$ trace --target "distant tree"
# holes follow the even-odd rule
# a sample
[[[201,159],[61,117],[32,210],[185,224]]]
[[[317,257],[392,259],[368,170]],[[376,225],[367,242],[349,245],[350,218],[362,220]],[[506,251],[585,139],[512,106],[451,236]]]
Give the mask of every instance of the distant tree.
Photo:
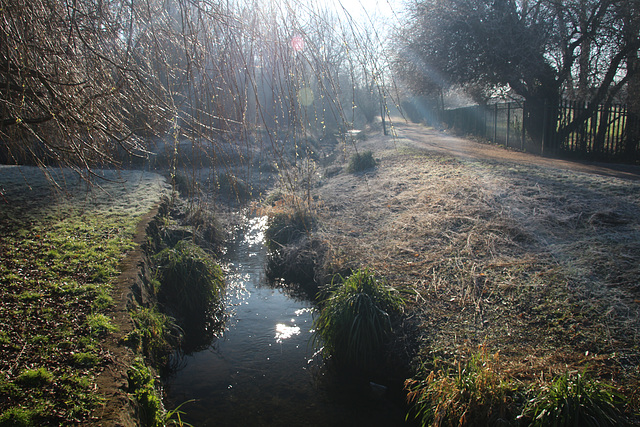
[[[623,35],[624,20],[628,15],[628,4],[638,1],[616,0],[418,0],[409,7],[409,26],[399,32],[396,66],[401,76],[412,87],[421,93],[431,93],[457,85],[470,88],[477,99],[482,101],[497,88],[507,86],[527,101],[529,114],[525,119],[534,137],[541,138],[545,102],[553,108],[563,98],[571,96],[589,103],[590,107],[558,132],[562,135],[569,134],[589,117],[598,104],[612,101],[637,71],[628,67],[629,55],[638,51],[640,44],[637,32],[628,38]]]

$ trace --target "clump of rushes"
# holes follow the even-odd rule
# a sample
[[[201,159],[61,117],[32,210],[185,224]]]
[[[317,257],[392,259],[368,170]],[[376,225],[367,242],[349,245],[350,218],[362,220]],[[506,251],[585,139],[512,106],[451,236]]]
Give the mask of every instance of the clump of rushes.
[[[161,284],[158,297],[162,303],[172,308],[178,317],[187,317],[194,314],[208,314],[219,300],[224,289],[224,282],[222,270],[210,257],[207,253],[198,246],[187,240],[181,240],[172,248],[167,248],[154,256],[154,261],[158,267],[158,279]]]
[[[464,365],[460,362],[455,366],[438,367],[436,362],[432,370],[422,367],[417,379],[410,379],[405,382],[405,388],[408,392],[407,398],[410,408],[406,419],[414,418],[423,426],[452,426],[497,425],[509,418],[513,412],[514,388],[498,371],[498,354],[489,354],[484,346],[479,352],[473,355]]]
[[[366,370],[379,355],[392,330],[390,314],[401,309],[403,301],[394,289],[390,287],[382,280],[376,278],[373,272],[368,269],[362,269],[356,271],[341,283],[333,287],[328,296],[321,304],[319,316],[314,320],[315,340],[324,343],[324,353],[331,356],[339,366],[359,367]]]
[[[377,163],[373,156],[373,152],[369,150],[362,153],[355,153],[351,158],[347,170],[349,173],[353,173],[362,172],[375,168]]]
[[[245,201],[251,197],[251,188],[247,183],[231,174],[226,173],[224,174],[219,174],[216,181],[216,184],[221,194],[234,197],[239,202]]]
[[[531,419],[531,426],[582,426],[589,427],[626,425],[625,420],[618,409],[624,402],[623,398],[609,386],[592,379],[587,374],[580,374],[573,375],[565,374],[556,378],[550,385],[544,386],[530,402],[524,412],[524,418]]]
[[[269,217],[267,228],[265,234],[267,246],[271,251],[276,251],[293,242],[312,231],[316,224],[316,219],[309,212],[301,210],[297,210],[292,213],[279,212]]]

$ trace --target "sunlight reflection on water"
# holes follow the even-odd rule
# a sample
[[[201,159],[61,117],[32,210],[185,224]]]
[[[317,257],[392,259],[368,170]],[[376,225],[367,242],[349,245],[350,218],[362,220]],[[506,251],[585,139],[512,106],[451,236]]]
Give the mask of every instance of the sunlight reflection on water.
[[[290,338],[295,335],[299,335],[301,331],[299,326],[288,326],[284,324],[280,323],[276,325],[276,333],[275,338],[277,343],[281,343],[285,340]]]

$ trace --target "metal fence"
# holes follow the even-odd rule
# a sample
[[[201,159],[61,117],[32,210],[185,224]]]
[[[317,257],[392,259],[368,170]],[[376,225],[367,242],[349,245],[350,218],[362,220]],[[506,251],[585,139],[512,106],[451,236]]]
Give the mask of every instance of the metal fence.
[[[640,119],[634,117],[625,105],[593,106],[583,103],[564,101],[557,107],[545,107],[544,118],[538,123],[526,122],[527,106],[526,102],[508,102],[482,106],[478,105],[441,111],[439,116],[440,122],[451,128],[463,133],[476,135],[502,145],[539,154],[554,155],[601,161],[617,161],[633,163],[640,163]],[[571,125],[575,118],[581,116],[586,119],[578,125]],[[527,127],[539,126],[538,132],[532,132]],[[531,135],[540,135],[537,139]]]

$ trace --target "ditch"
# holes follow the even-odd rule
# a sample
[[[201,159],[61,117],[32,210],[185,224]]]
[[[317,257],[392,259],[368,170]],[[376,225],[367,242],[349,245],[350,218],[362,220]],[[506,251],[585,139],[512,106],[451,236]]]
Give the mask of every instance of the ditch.
[[[369,383],[355,380],[347,373],[338,373],[326,368],[312,342],[313,304],[308,298],[270,283],[265,274],[267,251],[264,240],[266,217],[247,218],[245,226],[238,230],[228,246],[223,262],[226,267],[226,290],[225,305],[227,317],[224,329],[207,348],[189,354],[176,356],[175,365],[179,367],[164,383],[168,407],[174,408],[187,401],[179,410],[186,412],[180,419],[197,426],[234,426],[241,425],[264,426],[325,426],[380,425],[391,426],[404,424],[404,411],[394,400],[374,393]]]

